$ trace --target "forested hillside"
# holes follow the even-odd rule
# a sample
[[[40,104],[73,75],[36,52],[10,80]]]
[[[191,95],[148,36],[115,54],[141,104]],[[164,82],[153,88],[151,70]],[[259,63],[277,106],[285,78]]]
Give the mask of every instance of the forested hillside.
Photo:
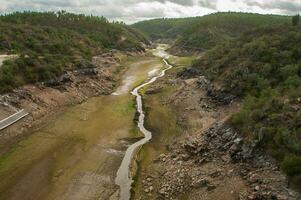
[[[144,36],[125,24],[119,23],[110,23],[106,18],[93,16],[78,15],[62,11],[57,13],[51,12],[43,13],[33,12],[15,13],[3,16],[0,16],[0,54],[18,54],[20,58],[10,61],[6,61],[0,70],[0,92],[6,92],[22,84],[48,80],[61,74],[66,68],[83,67],[91,66],[90,64],[92,56],[94,56],[111,49],[116,49],[124,51],[139,51],[143,50],[142,43],[148,43]]]
[[[198,60],[191,66],[194,72],[194,76],[205,75],[216,85],[220,87],[223,93],[231,94],[244,99],[244,104],[243,109],[232,117],[231,124],[235,127],[247,138],[258,141],[258,146],[264,148],[280,162],[283,170],[291,177],[300,177],[301,171],[301,47],[301,27],[289,25],[271,26],[259,28],[246,32],[236,39],[219,45],[205,53],[203,57]],[[182,74],[188,73],[184,71]]]
[[[166,39],[164,38],[171,39],[175,39],[178,35],[182,35],[184,31],[179,28],[185,25],[191,25],[196,22],[199,21],[200,17],[195,17],[193,18],[163,18],[144,21],[139,22],[132,25],[132,27],[133,27],[140,30],[146,34],[149,38],[153,40],[160,39]]]
[[[198,50],[209,49],[218,44],[226,40],[234,38],[238,36],[242,33],[256,27],[277,25],[278,24],[290,23],[291,18],[286,16],[253,14],[245,13],[216,13],[201,17],[174,19],[158,19],[140,22],[132,26],[148,34],[149,37],[154,40],[157,39],[167,38],[176,40],[176,46],[189,48]]]

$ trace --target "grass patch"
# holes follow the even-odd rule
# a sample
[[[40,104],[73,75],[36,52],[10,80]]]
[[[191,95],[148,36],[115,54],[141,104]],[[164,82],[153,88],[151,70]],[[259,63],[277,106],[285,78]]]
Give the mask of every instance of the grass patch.
[[[193,56],[185,57],[170,56],[168,59],[168,62],[177,67],[186,67],[191,65],[192,63],[192,62],[197,58]]]

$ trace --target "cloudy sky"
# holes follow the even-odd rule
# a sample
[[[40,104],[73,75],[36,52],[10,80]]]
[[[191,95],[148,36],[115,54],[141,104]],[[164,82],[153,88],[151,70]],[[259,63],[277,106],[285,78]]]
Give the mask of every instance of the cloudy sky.
[[[292,15],[301,12],[301,0],[0,0],[0,14],[16,11],[30,10],[39,11],[52,11],[65,10],[71,12],[106,16],[109,20],[120,20],[131,23],[141,20],[162,17],[179,17],[198,16],[220,11],[234,11],[253,12],[267,14],[277,14]]]

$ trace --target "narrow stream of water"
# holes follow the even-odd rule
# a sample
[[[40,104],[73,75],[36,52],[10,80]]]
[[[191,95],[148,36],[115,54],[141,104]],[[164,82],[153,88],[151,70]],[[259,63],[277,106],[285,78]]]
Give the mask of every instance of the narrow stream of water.
[[[150,79],[150,80],[145,83],[140,85],[133,90],[132,93],[136,98],[137,110],[139,114],[139,118],[137,126],[144,135],[145,137],[137,142],[128,147],[127,151],[126,152],[116,176],[115,183],[120,186],[120,200],[129,200],[131,196],[130,189],[131,191],[131,186],[133,182],[133,180],[130,174],[130,167],[135,150],[137,149],[149,141],[152,137],[152,133],[146,129],[145,129],[144,125],[144,121],[145,117],[143,110],[143,104],[141,95],[139,93],[140,89],[154,82],[159,78],[164,76],[167,70],[171,69],[172,65],[169,64],[166,59],[168,54],[165,53],[163,49],[159,57],[163,57],[163,61],[167,67],[158,75]]]

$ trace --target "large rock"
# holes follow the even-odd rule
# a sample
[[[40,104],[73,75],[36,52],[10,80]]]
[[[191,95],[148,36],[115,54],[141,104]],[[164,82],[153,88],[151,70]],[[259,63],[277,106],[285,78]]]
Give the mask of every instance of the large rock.
[[[42,84],[48,87],[54,87],[62,85],[72,81],[71,75],[66,73],[67,74],[64,74],[57,78],[49,80],[50,81],[46,81]]]
[[[210,82],[205,76],[200,76],[197,81],[198,86],[201,87],[207,86],[211,83]]]
[[[183,144],[184,149],[188,152],[187,153],[194,155],[200,154],[207,151],[208,149],[208,143],[207,145],[206,141],[198,141],[194,140],[192,141],[188,141]]]
[[[213,89],[208,89],[207,91],[207,95],[210,97],[213,102],[219,105],[227,105],[233,102],[236,97],[233,95],[226,93],[226,92]]]

